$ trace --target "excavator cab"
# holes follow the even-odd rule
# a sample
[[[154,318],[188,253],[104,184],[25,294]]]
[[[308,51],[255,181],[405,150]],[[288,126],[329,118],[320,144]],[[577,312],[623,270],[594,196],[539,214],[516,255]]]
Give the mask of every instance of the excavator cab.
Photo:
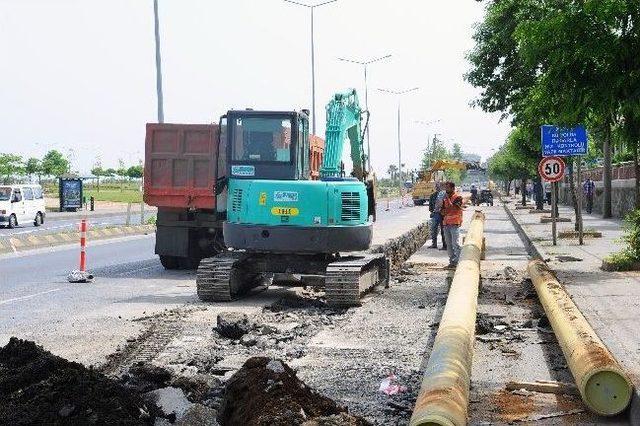
[[[233,179],[248,180],[264,179],[283,180],[308,180],[310,171],[309,162],[309,120],[306,112],[293,112],[259,111],[248,110],[238,111],[232,110],[227,113],[227,152],[228,164],[227,176]]]

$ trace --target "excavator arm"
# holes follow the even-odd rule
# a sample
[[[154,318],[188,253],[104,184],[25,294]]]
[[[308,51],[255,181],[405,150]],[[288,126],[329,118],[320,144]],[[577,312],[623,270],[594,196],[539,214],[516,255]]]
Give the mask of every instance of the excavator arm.
[[[353,166],[352,176],[361,181],[365,181],[368,174],[366,167],[366,156],[364,150],[363,137],[364,133],[362,123],[366,114],[365,131],[368,124],[368,112],[361,109],[355,89],[346,92],[335,94],[326,108],[326,124],[325,147],[323,162],[320,171],[321,178],[340,177],[341,173],[341,161],[346,139],[349,139]]]

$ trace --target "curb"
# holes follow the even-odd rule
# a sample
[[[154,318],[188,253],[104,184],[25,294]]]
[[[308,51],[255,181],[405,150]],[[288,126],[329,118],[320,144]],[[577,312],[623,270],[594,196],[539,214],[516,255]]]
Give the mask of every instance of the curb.
[[[0,254],[4,254],[14,252],[20,252],[39,248],[52,247],[61,245],[78,243],[80,240],[80,231],[72,231],[52,234],[35,235],[16,237],[12,237],[4,239],[0,239]],[[156,231],[155,225],[134,225],[130,226],[123,226],[117,227],[96,229],[87,231],[87,241],[100,240],[136,235],[145,235]]]
[[[544,260],[540,253],[513,214],[503,201],[503,206],[509,218],[516,230],[519,236],[525,245],[526,249],[530,256],[539,260]],[[628,419],[630,422],[631,426],[640,426],[640,389],[634,385],[633,395],[628,412]]]
[[[85,215],[81,213],[71,212],[67,214],[64,212],[47,212],[46,220],[51,222],[63,220],[73,220],[85,218]],[[100,218],[120,216],[126,216],[127,210],[125,209],[121,211],[112,211],[108,212],[96,213],[86,215],[86,219]],[[149,206],[145,206],[145,214],[150,213],[157,214],[157,209]],[[132,210],[131,215],[133,217],[138,217],[140,214],[139,209],[135,210]],[[57,214],[51,217],[51,213],[55,213]]]
[[[426,220],[418,224],[410,230],[399,236],[390,240],[383,244],[375,246],[368,250],[369,253],[384,253],[390,261],[391,269],[396,270],[420,248],[426,243],[429,238],[430,228],[430,220]]]

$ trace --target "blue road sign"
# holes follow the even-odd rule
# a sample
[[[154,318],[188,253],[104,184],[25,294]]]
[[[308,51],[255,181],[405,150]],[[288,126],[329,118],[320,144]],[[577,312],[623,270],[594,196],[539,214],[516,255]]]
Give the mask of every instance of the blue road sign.
[[[576,126],[572,128],[565,128],[549,125],[543,125],[541,128],[542,152],[543,157],[556,156],[561,156],[587,155],[587,133],[584,126]]]

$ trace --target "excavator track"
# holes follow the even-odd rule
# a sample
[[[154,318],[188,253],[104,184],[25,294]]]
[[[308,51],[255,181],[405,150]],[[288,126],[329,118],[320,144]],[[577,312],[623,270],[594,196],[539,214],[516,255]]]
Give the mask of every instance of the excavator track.
[[[371,255],[353,256],[330,263],[327,267],[325,278],[325,292],[328,305],[338,307],[361,306],[360,296],[375,286],[388,283],[389,275],[389,265],[387,260],[383,254],[379,255]]]
[[[236,283],[233,282],[235,274],[233,272],[235,263],[239,260],[239,256],[228,252],[219,254],[213,257],[202,259],[196,273],[196,282],[198,298],[202,301],[209,302],[225,302],[232,301],[234,294],[233,290]]]

